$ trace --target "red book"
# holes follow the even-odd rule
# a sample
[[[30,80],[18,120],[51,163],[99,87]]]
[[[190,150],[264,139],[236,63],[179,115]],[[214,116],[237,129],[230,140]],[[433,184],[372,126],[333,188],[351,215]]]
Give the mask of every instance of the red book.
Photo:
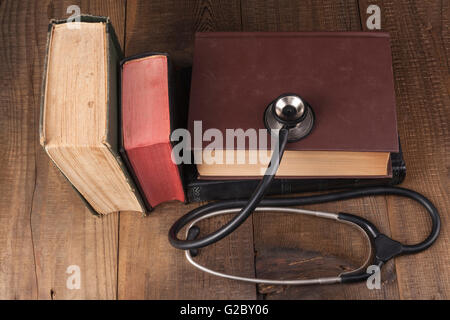
[[[185,196],[178,166],[171,160],[172,147],[170,136],[172,129],[170,115],[168,59],[166,55],[151,55],[127,60],[122,65],[122,113],[123,145],[130,164],[139,183],[142,192],[149,204],[153,207],[165,201],[174,200],[185,201]]]

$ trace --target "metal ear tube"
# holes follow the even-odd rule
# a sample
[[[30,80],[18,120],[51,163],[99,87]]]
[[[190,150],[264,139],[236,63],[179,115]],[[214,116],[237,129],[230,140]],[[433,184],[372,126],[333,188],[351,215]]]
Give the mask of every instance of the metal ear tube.
[[[438,211],[430,200],[415,191],[399,187],[383,186],[369,187],[309,196],[284,198],[263,198],[274,178],[279,166],[287,143],[294,142],[306,137],[313,129],[315,117],[312,107],[303,99],[295,94],[283,94],[270,103],[264,113],[264,124],[271,134],[278,134],[278,154],[274,152],[269,166],[251,197],[247,200],[236,200],[218,201],[201,206],[189,212],[174,223],[168,233],[169,242],[176,248],[186,250],[185,254],[188,262],[202,271],[218,276],[230,279],[256,283],[295,285],[328,284],[364,281],[371,275],[366,272],[367,264],[375,265],[381,268],[387,261],[397,256],[417,253],[427,249],[435,242],[439,235],[441,223]],[[370,254],[365,264],[358,269],[329,278],[281,280],[246,278],[222,273],[210,269],[195,262],[193,258],[198,254],[198,249],[219,241],[237,229],[253,212],[274,212],[310,215],[326,219],[330,219],[349,224],[359,229],[367,237],[370,247]],[[322,203],[378,195],[394,195],[409,198],[421,204],[427,211],[431,219],[431,230],[426,238],[422,242],[412,245],[406,245],[392,239],[378,231],[375,225],[365,219],[355,215],[344,213],[332,213],[285,207]],[[229,213],[237,213],[234,217],[222,227],[208,235],[198,238],[200,230],[196,223],[202,220]],[[186,232],[186,239],[179,239],[178,234],[184,226],[188,226]]]

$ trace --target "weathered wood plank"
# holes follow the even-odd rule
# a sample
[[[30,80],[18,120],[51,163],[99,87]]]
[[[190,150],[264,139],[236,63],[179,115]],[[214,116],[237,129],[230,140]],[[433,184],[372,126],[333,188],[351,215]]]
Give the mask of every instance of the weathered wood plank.
[[[360,24],[356,2],[349,0],[342,0],[336,1],[322,0],[318,1],[306,0],[299,1],[279,0],[266,1],[262,2],[253,0],[242,0],[242,23],[243,31],[270,31],[274,32],[306,31],[356,31],[360,30]]]
[[[448,125],[450,121],[449,74],[449,59],[450,37],[449,29],[450,3],[446,1],[360,1],[361,18],[365,21],[366,9],[369,4],[377,4],[381,9],[381,30],[390,32],[393,55],[393,64],[397,101],[398,124],[405,160],[407,164],[407,176],[402,186],[418,191],[431,199],[440,211],[442,222],[441,234],[435,245],[426,251],[416,255],[396,258],[396,268],[399,281],[400,298],[405,299],[450,299],[450,233],[448,229],[450,219],[448,215],[450,186],[448,171],[450,160],[450,138]],[[393,237],[409,244],[420,241],[425,237],[430,227],[430,221],[423,209],[410,201],[388,196],[387,200],[391,228]]]
[[[157,52],[167,52],[179,66],[190,66],[192,62],[193,42],[195,32],[208,31],[239,31],[241,27],[239,0],[223,1],[219,0],[207,1],[178,1],[174,0],[162,1],[151,1],[127,0],[126,49],[127,56],[150,51]]]
[[[254,285],[223,279],[208,275],[197,270],[187,262],[182,251],[177,250],[170,246],[167,237],[168,230],[173,222],[188,211],[198,206],[198,204],[183,205],[177,202],[171,202],[160,205],[147,217],[137,217],[133,214],[122,212],[120,218],[119,273],[119,299],[254,299],[256,295],[256,290]],[[225,239],[210,247],[200,250],[200,254],[196,258],[206,265],[218,271],[254,277],[252,230],[251,221],[248,221],[235,232]],[[218,218],[200,225],[203,233],[211,232],[224,223],[224,219]]]
[[[2,146],[8,146],[9,153],[2,160],[2,169],[8,180],[2,180],[2,214],[2,227],[8,228],[2,233],[2,273],[1,285],[3,297],[51,299],[92,299],[115,298],[117,285],[117,248],[118,214],[100,219],[93,217],[41,148],[38,141],[38,127],[41,86],[48,19],[68,17],[66,10],[69,5],[79,5],[82,13],[110,15],[122,42],[124,33],[125,1],[67,1],[56,3],[49,1],[33,2],[2,2],[2,34],[7,36],[2,42],[6,47],[3,51],[2,70],[6,69],[5,83],[9,90],[2,92],[5,110],[0,117],[2,124],[2,130],[6,129]],[[68,275],[65,270],[71,265],[79,265],[81,273],[81,289],[69,290],[66,286]]]
[[[278,271],[269,273],[271,277],[298,276],[313,276],[305,267],[308,255],[303,254],[305,250],[312,252],[316,257],[327,256],[320,271],[337,273],[333,262],[341,261],[341,269],[345,270],[362,264],[367,250],[364,241],[358,232],[344,225],[331,226],[329,221],[287,215],[259,214],[253,217],[256,258],[256,272],[258,276],[266,275],[268,267],[275,262],[279,266]],[[361,30],[357,3],[353,1],[303,1],[299,2],[283,1],[267,1],[263,3],[245,0],[242,4],[242,22],[244,31],[350,31]],[[398,293],[394,265],[390,262],[384,269],[382,290],[369,290],[364,283],[343,286],[273,287],[259,286],[259,292],[265,299],[351,299],[398,298]],[[384,197],[371,198],[319,205],[307,206],[322,211],[337,212],[341,211],[358,214],[372,221],[385,233],[390,234],[388,215]],[[277,252],[276,256],[271,254]]]
[[[198,204],[185,205],[174,202],[160,205],[146,218],[138,217],[131,213],[121,213],[120,220],[119,269],[119,299],[255,299],[256,290],[254,285],[220,279],[198,271],[186,262],[183,252],[173,249],[168,242],[167,233],[173,222],[189,210],[195,208]],[[177,66],[184,66],[192,64],[193,39],[195,31],[239,31],[241,27],[239,1],[127,1],[126,45],[125,52],[127,56],[138,53],[153,51],[168,52]],[[210,248],[202,250],[198,258],[206,262],[208,266],[227,272],[250,276],[254,276],[252,232],[252,225],[250,220],[242,226],[237,232]],[[225,222],[224,217],[203,223],[202,231],[213,230]]]
[[[30,222],[30,218],[36,175],[35,159],[36,137],[37,127],[35,123],[36,108],[39,100],[34,90],[40,90],[34,74],[40,70],[33,64],[37,61],[35,48],[36,40],[33,25],[27,22],[33,21],[35,17],[34,13],[35,5],[28,3],[22,3],[15,1],[3,1],[0,6],[0,145],[2,149],[0,157],[0,299],[32,299],[37,297],[37,287]]]

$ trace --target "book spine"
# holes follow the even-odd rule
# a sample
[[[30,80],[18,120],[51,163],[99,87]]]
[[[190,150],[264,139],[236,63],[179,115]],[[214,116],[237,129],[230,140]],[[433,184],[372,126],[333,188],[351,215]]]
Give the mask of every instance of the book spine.
[[[175,88],[180,72],[175,73],[170,59],[167,53],[153,52],[148,52],[124,58],[120,63],[121,69],[121,77],[123,77],[124,68],[127,62],[153,56],[165,56],[167,72],[167,83],[163,83],[167,86],[168,95],[169,119],[170,135],[175,129],[186,126],[187,107],[187,103],[181,103],[180,94],[184,96],[186,92],[180,89],[179,87]],[[140,190],[147,207],[155,206],[161,202],[155,194],[160,194],[159,190],[153,189],[159,187],[154,185],[155,180],[154,177],[144,176],[140,176],[135,173],[142,172],[150,172],[154,170],[159,170],[163,172],[169,168],[158,167],[158,168],[149,166],[141,161],[144,150],[149,151],[150,145],[138,147],[124,146],[125,138],[122,133],[120,140],[122,144],[121,153],[127,164],[131,173],[134,174],[136,186]],[[182,166],[176,165],[174,168],[176,172],[171,171],[169,175],[177,180],[171,182],[176,189],[170,191],[166,190],[165,196],[171,199],[171,196],[180,201],[186,202],[182,180]],[[130,108],[125,105],[122,111],[122,118],[127,119],[126,115],[131,112]],[[172,150],[173,145],[170,141],[169,135],[167,147]],[[124,123],[121,123],[121,131],[124,131]],[[156,119],[147,119],[147,121],[159,121]],[[182,191],[182,196],[176,192]],[[122,91],[125,83],[124,81],[121,89]],[[147,90],[152,90],[150,85]],[[184,78],[182,83],[185,84]],[[125,126],[127,122],[125,119]],[[120,101],[123,102],[121,97]],[[151,106],[146,107],[151,108]]]
[[[406,176],[406,164],[404,160],[401,144],[399,138],[399,152],[397,153],[391,153],[391,159],[390,157],[392,168],[392,180],[391,185],[395,185],[399,184],[403,182]]]
[[[287,179],[274,180],[266,195],[283,195],[304,192],[322,191],[336,189],[353,188],[380,185],[394,185],[400,183],[394,178],[372,179]],[[213,181],[200,180],[186,185],[187,202],[194,202],[218,200],[229,200],[244,199],[250,197],[252,192],[257,186],[259,180],[249,180]]]
[[[140,195],[146,209],[145,215],[148,215],[153,209],[146,197],[141,185],[132,166],[130,161],[128,157],[124,146],[123,127],[123,123],[122,118],[123,120],[122,107],[122,80],[123,82],[122,75],[122,66],[124,62],[128,59],[126,58],[119,61],[118,78],[120,79],[119,83],[119,87],[117,91],[119,95],[117,101],[118,99],[119,112],[118,110],[119,122],[119,152],[122,159],[124,163],[134,182],[136,188]]]

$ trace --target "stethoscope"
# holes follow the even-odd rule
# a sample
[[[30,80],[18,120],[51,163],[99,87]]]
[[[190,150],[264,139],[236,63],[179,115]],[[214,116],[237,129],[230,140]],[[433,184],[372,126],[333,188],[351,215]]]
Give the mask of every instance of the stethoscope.
[[[367,266],[374,265],[380,268],[389,260],[400,255],[412,254],[420,252],[430,247],[436,240],[440,231],[440,217],[438,211],[430,200],[415,191],[398,187],[386,186],[368,187],[318,195],[299,197],[262,199],[265,194],[277,171],[287,143],[297,141],[307,136],[313,128],[315,116],[313,110],[309,104],[299,96],[294,94],[283,94],[269,104],[264,113],[264,122],[267,129],[274,135],[278,136],[278,153],[274,152],[265,174],[250,198],[246,200],[229,200],[210,203],[197,208],[189,212],[174,223],[170,229],[168,234],[171,245],[178,249],[185,250],[185,255],[188,262],[202,271],[225,278],[255,283],[261,283],[277,285],[302,285],[342,283],[364,281],[370,277],[371,273],[366,272]],[[280,280],[249,278],[231,275],[215,271],[200,264],[193,259],[198,253],[198,249],[205,247],[222,239],[238,228],[253,212],[274,212],[307,215],[348,224],[360,230],[366,237],[370,245],[370,251],[367,259],[363,266],[349,272],[342,273],[334,277],[292,280]],[[378,195],[397,195],[415,200],[425,208],[429,214],[432,222],[431,231],[425,240],[415,245],[406,245],[392,239],[379,231],[374,224],[364,218],[346,213],[333,213],[292,208],[287,207],[322,203]],[[217,230],[199,239],[200,229],[196,224],[202,220],[229,213],[237,213],[230,221]],[[179,239],[177,235],[188,224],[185,240]]]

